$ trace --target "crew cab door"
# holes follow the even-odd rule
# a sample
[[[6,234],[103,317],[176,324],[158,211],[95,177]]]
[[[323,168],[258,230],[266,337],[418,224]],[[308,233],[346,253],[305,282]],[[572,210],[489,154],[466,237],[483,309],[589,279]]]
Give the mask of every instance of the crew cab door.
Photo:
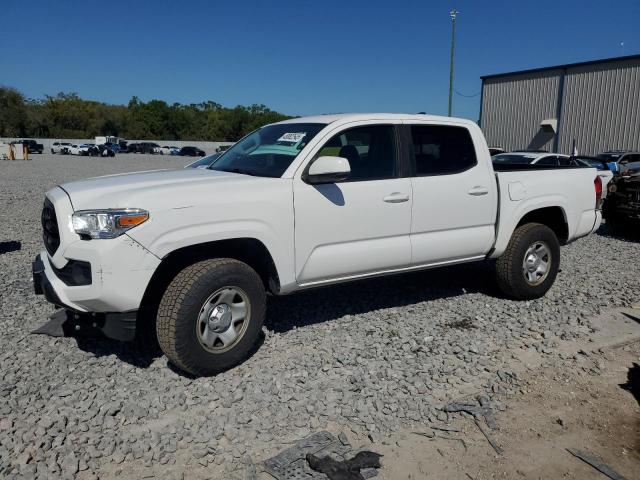
[[[296,278],[299,284],[310,284],[363,275],[409,266],[411,251],[409,238],[412,200],[410,178],[401,178],[396,124],[366,124],[349,128],[343,127],[328,134],[294,179],[295,238]],[[348,179],[342,182],[312,185],[304,180],[304,173],[319,156],[341,156],[349,161],[351,172]]]
[[[412,170],[413,207],[411,229],[412,265],[422,265],[472,259],[486,255],[494,242],[497,207],[497,191],[496,182],[489,165],[490,159],[480,132],[455,124],[448,125],[411,122],[404,127],[404,135],[407,153]]]

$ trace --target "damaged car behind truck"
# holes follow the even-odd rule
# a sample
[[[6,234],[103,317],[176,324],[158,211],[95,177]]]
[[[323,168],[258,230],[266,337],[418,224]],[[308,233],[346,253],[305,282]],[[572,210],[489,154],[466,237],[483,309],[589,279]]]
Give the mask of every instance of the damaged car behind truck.
[[[424,115],[382,114],[346,114],[299,118],[261,127],[238,142],[206,169],[180,169],[116,175],[63,184],[46,193],[42,215],[44,249],[33,264],[35,290],[68,313],[79,329],[92,324],[114,339],[131,340],[141,328],[142,318],[151,318],[161,348],[173,364],[194,375],[210,375],[235,366],[247,356],[259,337],[265,315],[267,294],[283,295],[310,288],[370,277],[469,262],[495,259],[498,286],[514,299],[535,299],[545,294],[554,282],[560,265],[560,246],[587,235],[600,227],[602,183],[594,168],[552,168],[527,165],[493,166],[485,139],[477,124],[466,120]]]

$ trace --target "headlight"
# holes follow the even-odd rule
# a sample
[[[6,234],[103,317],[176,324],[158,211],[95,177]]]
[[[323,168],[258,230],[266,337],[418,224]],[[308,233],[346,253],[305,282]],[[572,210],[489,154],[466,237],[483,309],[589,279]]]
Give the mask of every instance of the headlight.
[[[149,218],[149,214],[146,210],[140,209],[106,209],[104,210],[84,210],[75,212],[72,216],[72,225],[75,232],[81,235],[85,235],[95,239],[106,239],[118,237],[130,229],[144,222]]]

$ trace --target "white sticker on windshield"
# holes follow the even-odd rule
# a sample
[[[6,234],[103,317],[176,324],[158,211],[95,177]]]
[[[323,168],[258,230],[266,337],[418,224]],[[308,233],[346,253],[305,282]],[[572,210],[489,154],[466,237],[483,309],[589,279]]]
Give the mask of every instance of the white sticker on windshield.
[[[281,136],[278,140],[278,142],[289,142],[296,143],[303,139],[306,135],[308,133],[304,132],[297,132],[295,133],[286,133]]]

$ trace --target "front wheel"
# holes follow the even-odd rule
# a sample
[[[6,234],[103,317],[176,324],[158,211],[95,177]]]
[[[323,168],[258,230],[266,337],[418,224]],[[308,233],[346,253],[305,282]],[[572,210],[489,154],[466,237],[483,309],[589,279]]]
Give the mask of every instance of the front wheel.
[[[212,375],[236,366],[246,358],[257,341],[264,320],[266,307],[266,296],[263,284],[257,273],[245,263],[232,259],[222,258],[200,261],[183,269],[168,286],[160,302],[156,324],[156,330],[160,347],[171,362],[183,370],[197,376]]]
[[[507,295],[514,298],[523,300],[540,298],[551,288],[559,271],[560,257],[559,242],[554,232],[547,226],[536,223],[529,223],[521,226],[515,230],[505,251],[496,262],[496,274],[499,287]]]

